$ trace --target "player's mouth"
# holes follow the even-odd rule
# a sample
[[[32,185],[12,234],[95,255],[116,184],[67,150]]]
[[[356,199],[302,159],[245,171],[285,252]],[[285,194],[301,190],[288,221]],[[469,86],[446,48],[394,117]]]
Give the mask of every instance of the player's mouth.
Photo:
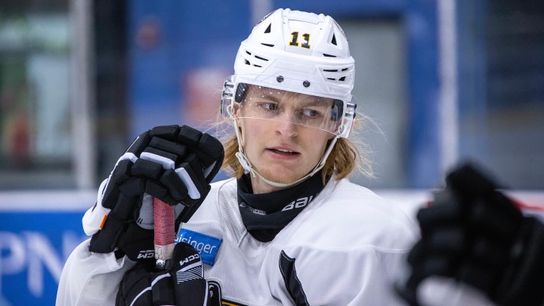
[[[287,159],[291,159],[299,157],[301,154],[300,152],[293,150],[289,148],[279,147],[269,147],[271,148],[266,148],[266,151],[269,152],[272,157],[276,158]]]

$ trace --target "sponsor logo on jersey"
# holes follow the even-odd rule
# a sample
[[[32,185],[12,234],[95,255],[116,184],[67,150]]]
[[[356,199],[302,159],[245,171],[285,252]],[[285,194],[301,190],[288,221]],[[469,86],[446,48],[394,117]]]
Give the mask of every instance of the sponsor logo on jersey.
[[[313,195],[305,197],[303,197],[295,200],[286,205],[282,210],[283,211],[287,211],[289,210],[302,208],[309,204],[312,200],[313,199]]]
[[[179,232],[177,237],[176,242],[182,242],[186,243],[190,245],[198,251],[203,263],[212,266],[215,262],[217,254],[222,242],[222,239],[207,235],[197,232],[182,228]]]

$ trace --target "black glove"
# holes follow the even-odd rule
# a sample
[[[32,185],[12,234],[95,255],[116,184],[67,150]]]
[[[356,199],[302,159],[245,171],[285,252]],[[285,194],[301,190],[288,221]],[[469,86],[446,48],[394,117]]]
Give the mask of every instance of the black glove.
[[[162,271],[158,271],[140,263],[136,264],[132,269],[126,272],[120,283],[115,305],[129,306],[127,305],[141,306],[164,305],[203,306],[207,300],[208,290],[207,283],[203,275],[203,268],[201,259],[198,253],[191,245],[184,243],[179,243],[175,247],[170,267]]]
[[[475,287],[499,305],[542,305],[544,301],[544,292],[541,287],[544,282],[544,226],[533,218],[523,216],[512,200],[497,190],[496,184],[470,165],[465,165],[450,173],[447,178],[446,189],[436,193],[430,207],[421,209],[417,215],[421,230],[421,239],[412,249],[407,259],[412,272],[407,282],[396,288],[404,299],[412,305],[419,305],[417,298],[417,288],[424,279],[431,276],[447,277]]]
[[[115,251],[118,256],[126,255],[133,260],[146,260],[154,258],[153,237],[153,218],[152,199],[157,198],[171,205],[175,205],[176,219],[176,231],[181,222],[187,222],[205,198],[210,190],[210,182],[220,169],[224,155],[222,144],[216,138],[187,126],[173,126],[156,127],[140,135],[119,160],[111,173],[104,191],[96,205],[111,210],[97,232],[92,236],[89,251],[103,253]]]

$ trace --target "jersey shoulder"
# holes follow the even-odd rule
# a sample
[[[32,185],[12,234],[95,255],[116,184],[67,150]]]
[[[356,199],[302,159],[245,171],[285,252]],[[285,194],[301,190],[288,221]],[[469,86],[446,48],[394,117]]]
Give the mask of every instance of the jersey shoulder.
[[[299,216],[301,219],[293,234],[293,242],[300,245],[305,244],[314,247],[348,251],[354,248],[372,248],[385,251],[408,250],[415,238],[417,226],[413,219],[408,216],[402,211],[367,188],[354,184],[346,179],[336,182],[332,190],[321,198],[316,198],[314,205],[310,204],[306,213]]]

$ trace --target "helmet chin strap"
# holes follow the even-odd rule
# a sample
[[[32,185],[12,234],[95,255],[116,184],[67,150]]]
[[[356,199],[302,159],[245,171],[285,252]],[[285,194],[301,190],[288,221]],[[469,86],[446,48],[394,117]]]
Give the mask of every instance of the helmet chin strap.
[[[321,159],[318,163],[309,173],[302,177],[292,182],[288,183],[283,183],[274,181],[266,178],[256,170],[247,157],[244,152],[241,134],[235,119],[231,117],[233,121],[234,126],[239,150],[235,155],[240,163],[243,169],[245,174],[251,173],[252,177],[259,177],[263,181],[271,186],[279,188],[285,188],[290,187],[299,183],[303,181],[312,176],[323,168],[325,164],[327,159],[331,152],[339,136],[335,136],[331,141]]]

